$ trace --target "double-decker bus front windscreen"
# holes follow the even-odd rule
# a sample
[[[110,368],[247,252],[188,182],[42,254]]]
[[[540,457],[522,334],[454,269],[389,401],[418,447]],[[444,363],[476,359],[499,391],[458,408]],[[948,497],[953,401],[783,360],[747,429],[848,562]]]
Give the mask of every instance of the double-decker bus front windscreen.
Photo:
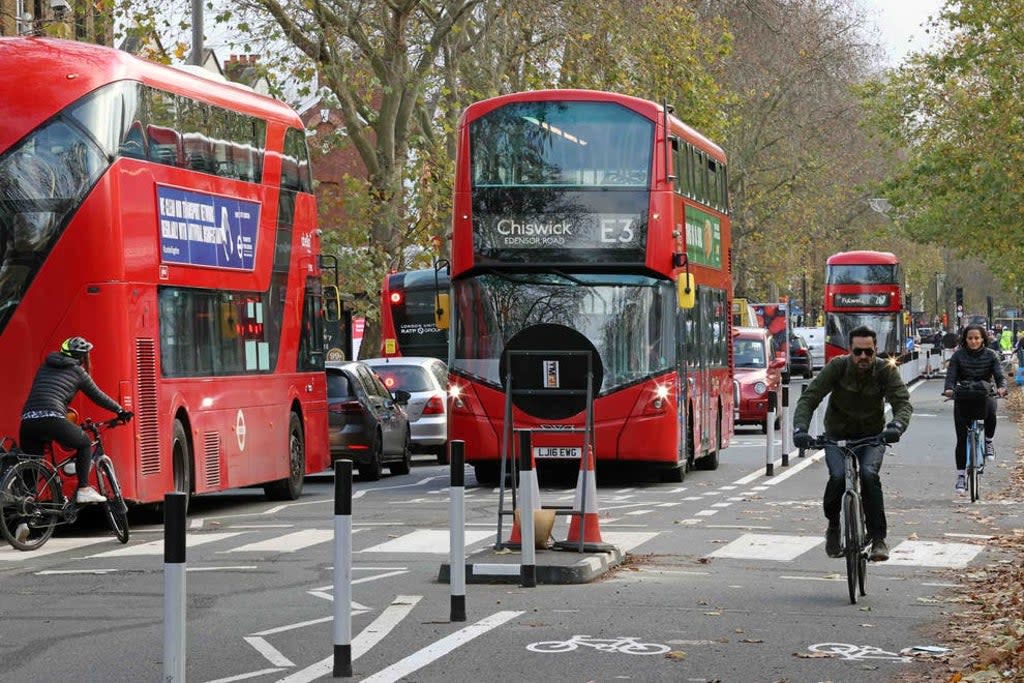
[[[676,301],[673,283],[640,275],[610,274],[563,274],[546,272],[489,274],[458,280],[454,285],[454,307],[459,311],[452,370],[497,388],[501,387],[499,368],[502,353],[510,339],[523,330],[540,323],[559,324],[580,332],[594,344],[603,365],[603,382],[597,393],[606,393],[670,370],[676,366]]]
[[[840,264],[838,265],[828,265],[826,269],[826,284],[833,285],[851,284],[862,285],[873,285],[896,284],[900,283],[899,276],[900,268],[899,264]]]
[[[644,263],[651,181],[654,126],[650,120],[616,103],[576,101],[540,101],[508,104],[480,117],[469,125],[473,194],[473,247],[477,261],[548,263],[583,262]]]
[[[857,327],[864,326],[875,331],[877,338],[877,347],[879,355],[888,356],[899,356],[903,353],[902,340],[902,327],[900,320],[902,314],[897,312],[885,313],[841,313],[831,312],[827,317],[827,326],[826,335],[829,340],[829,344],[847,351],[849,347],[848,333]]]

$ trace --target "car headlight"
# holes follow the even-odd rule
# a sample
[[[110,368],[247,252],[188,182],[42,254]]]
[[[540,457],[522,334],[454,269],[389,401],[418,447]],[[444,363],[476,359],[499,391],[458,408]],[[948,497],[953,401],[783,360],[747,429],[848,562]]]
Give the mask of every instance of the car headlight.
[[[767,390],[767,386],[765,382],[758,381],[754,384],[753,388],[754,392],[758,395],[763,395]]]

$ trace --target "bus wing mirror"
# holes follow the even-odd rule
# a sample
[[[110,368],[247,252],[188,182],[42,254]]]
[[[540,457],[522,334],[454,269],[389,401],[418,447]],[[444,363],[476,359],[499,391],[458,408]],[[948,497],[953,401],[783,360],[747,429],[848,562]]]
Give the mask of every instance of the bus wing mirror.
[[[695,305],[696,296],[694,276],[689,273],[681,273],[677,280],[677,293],[678,307],[681,309],[692,309]]]
[[[447,330],[450,326],[450,302],[448,293],[437,293],[435,300],[435,326],[440,330]]]
[[[326,322],[337,322],[341,319],[342,307],[340,291],[336,285],[324,285],[323,290],[324,314]]]

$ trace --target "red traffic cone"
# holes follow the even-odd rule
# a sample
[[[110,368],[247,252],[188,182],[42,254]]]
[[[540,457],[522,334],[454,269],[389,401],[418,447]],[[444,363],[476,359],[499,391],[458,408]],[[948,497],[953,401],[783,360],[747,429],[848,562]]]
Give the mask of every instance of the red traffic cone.
[[[602,541],[599,523],[593,446],[589,446],[585,455],[581,459],[580,469],[570,525],[566,540],[555,544],[558,549],[579,551],[582,540],[582,551],[587,552],[597,552],[610,551],[615,547]]]

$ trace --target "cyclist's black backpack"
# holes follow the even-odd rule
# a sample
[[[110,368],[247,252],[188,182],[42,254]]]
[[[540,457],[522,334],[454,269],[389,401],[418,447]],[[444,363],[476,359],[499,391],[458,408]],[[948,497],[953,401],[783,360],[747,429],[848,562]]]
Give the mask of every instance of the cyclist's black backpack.
[[[962,417],[968,421],[984,419],[987,411],[987,401],[991,393],[991,384],[983,380],[960,380],[953,388],[953,399]]]

